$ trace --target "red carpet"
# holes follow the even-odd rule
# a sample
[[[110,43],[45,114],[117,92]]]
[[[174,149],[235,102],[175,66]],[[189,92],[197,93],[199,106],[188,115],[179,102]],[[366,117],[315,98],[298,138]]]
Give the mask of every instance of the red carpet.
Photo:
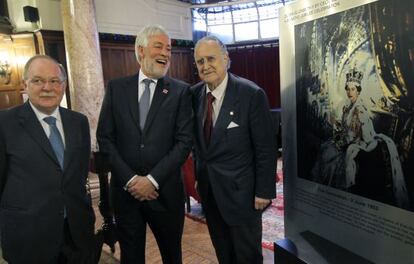
[[[272,201],[272,205],[263,213],[262,222],[263,227],[262,244],[263,247],[268,249],[273,250],[273,242],[284,238],[284,218],[283,195],[283,184],[282,161],[278,159],[278,168],[277,173],[278,181],[276,185],[277,193],[277,198]],[[201,206],[197,201],[191,198],[191,212],[186,214],[186,216],[196,221],[205,223],[205,218],[202,213]]]

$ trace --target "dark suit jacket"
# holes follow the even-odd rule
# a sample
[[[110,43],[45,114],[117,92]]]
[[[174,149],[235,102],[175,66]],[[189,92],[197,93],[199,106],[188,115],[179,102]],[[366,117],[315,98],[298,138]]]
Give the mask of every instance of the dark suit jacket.
[[[267,198],[275,198],[276,149],[275,130],[271,118],[267,100],[264,91],[255,84],[250,81],[229,73],[228,82],[221,109],[212,132],[209,146],[207,147],[204,140],[203,123],[203,118],[205,110],[206,94],[204,82],[197,84],[191,88],[193,95],[193,104],[195,115],[196,176],[198,181],[198,187],[202,201],[206,199],[209,184],[216,200],[218,208],[227,224],[236,225],[247,223],[261,212],[254,209],[254,197]],[[227,128],[232,121],[239,127]]]
[[[160,210],[176,210],[183,207],[183,185],[181,177],[181,166],[187,157],[192,145],[192,127],[193,121],[191,103],[191,96],[188,85],[177,80],[167,77],[158,80],[143,132],[140,128],[138,97],[138,74],[109,81],[101,111],[97,133],[100,151],[108,155],[112,174],[111,183],[115,207],[115,211],[119,212],[133,203],[138,202],[128,192],[122,189],[135,174],[144,175],[150,173],[160,186],[158,199],[148,202],[153,209]]]
[[[90,151],[90,140],[88,120],[85,116],[63,108],[59,109],[61,115],[65,137],[64,169],[61,169],[46,134],[28,102],[7,111],[0,112],[0,221],[1,243],[4,257],[12,263],[45,263],[58,254],[63,237],[64,216],[62,211],[66,208],[68,222],[74,242],[78,247],[87,248],[92,245],[95,218],[91,205],[91,201],[86,191],[86,182]]]

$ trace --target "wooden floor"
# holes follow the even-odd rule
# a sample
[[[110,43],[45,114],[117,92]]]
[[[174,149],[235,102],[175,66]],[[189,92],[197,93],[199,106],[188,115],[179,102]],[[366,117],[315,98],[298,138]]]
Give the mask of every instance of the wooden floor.
[[[201,264],[218,263],[208,232],[206,224],[194,220],[186,217],[185,221],[182,243],[183,264]],[[162,264],[161,256],[160,256],[157,244],[149,228],[147,228],[146,264]],[[120,255],[120,251],[117,243],[115,253],[112,254],[108,246],[104,245],[100,261],[101,264],[115,264],[119,263]],[[99,196],[98,190],[92,190],[93,203],[97,219],[96,224],[97,229],[101,226],[102,218],[97,208]],[[263,264],[273,264],[273,251],[265,249],[263,249],[264,260]]]
[[[187,218],[186,217],[182,244],[183,262],[184,263],[203,264],[218,263],[207,230],[206,225]],[[162,262],[156,242],[150,230],[147,233],[146,262],[148,264],[162,264]],[[119,263],[119,247],[117,244],[115,254],[111,255],[109,247],[105,245],[101,257],[100,263],[107,264]]]
[[[203,223],[198,222],[186,217],[185,222],[184,231],[182,243],[183,263],[188,264],[201,264],[218,263],[214,251],[207,229],[207,226]],[[148,264],[162,264],[161,257],[155,240],[150,230],[147,233],[146,262]],[[117,245],[115,254],[111,254],[109,247],[104,244],[102,255],[99,263],[104,264],[115,264],[119,263],[119,252],[120,254],[118,243]],[[265,264],[273,264],[273,251],[263,249],[264,261]]]

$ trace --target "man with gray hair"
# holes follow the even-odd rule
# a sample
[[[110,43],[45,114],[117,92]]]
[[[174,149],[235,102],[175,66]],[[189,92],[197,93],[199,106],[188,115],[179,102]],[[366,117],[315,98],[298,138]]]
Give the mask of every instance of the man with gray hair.
[[[230,61],[226,47],[217,37],[208,36],[199,40],[195,47],[194,56],[199,76],[202,81],[191,88],[193,95],[193,105],[195,116],[195,141],[196,173],[197,185],[205,214],[210,235],[220,264],[259,264],[263,261],[261,245],[262,229],[262,212],[275,196],[276,150],[276,134],[271,118],[267,98],[263,90],[254,83],[228,72]]]
[[[135,47],[137,60],[140,65],[139,74],[109,81],[99,119],[97,137],[101,152],[108,156],[112,173],[111,186],[115,217],[121,251],[121,263],[145,263],[146,226],[149,225],[157,241],[164,263],[182,263],[181,243],[184,221],[184,196],[181,175],[181,167],[190,152],[192,144],[192,118],[191,95],[187,84],[166,76],[170,64],[171,54],[171,41],[166,31],[161,26],[151,25],[143,28],[137,35]]]
[[[66,88],[66,74],[62,66],[49,56],[37,55],[27,61],[23,75],[23,83],[29,99],[24,104],[0,113],[0,221],[1,243],[4,258],[10,263],[18,264],[35,263],[93,263],[94,216],[90,198],[86,190],[86,182],[89,170],[90,142],[88,119],[83,115],[59,106]]]

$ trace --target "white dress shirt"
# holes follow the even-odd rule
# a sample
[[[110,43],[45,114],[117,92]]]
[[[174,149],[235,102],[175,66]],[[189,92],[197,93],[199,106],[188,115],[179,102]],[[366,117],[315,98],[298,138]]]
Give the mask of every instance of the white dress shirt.
[[[212,119],[213,123],[213,127],[214,127],[218,117],[223,101],[224,97],[227,87],[228,78],[228,74],[226,72],[226,75],[222,82],[212,91],[209,89],[207,83],[206,86],[206,93],[211,92],[215,99],[212,104],[213,108]],[[206,117],[207,107],[205,107],[204,119],[204,121]]]

